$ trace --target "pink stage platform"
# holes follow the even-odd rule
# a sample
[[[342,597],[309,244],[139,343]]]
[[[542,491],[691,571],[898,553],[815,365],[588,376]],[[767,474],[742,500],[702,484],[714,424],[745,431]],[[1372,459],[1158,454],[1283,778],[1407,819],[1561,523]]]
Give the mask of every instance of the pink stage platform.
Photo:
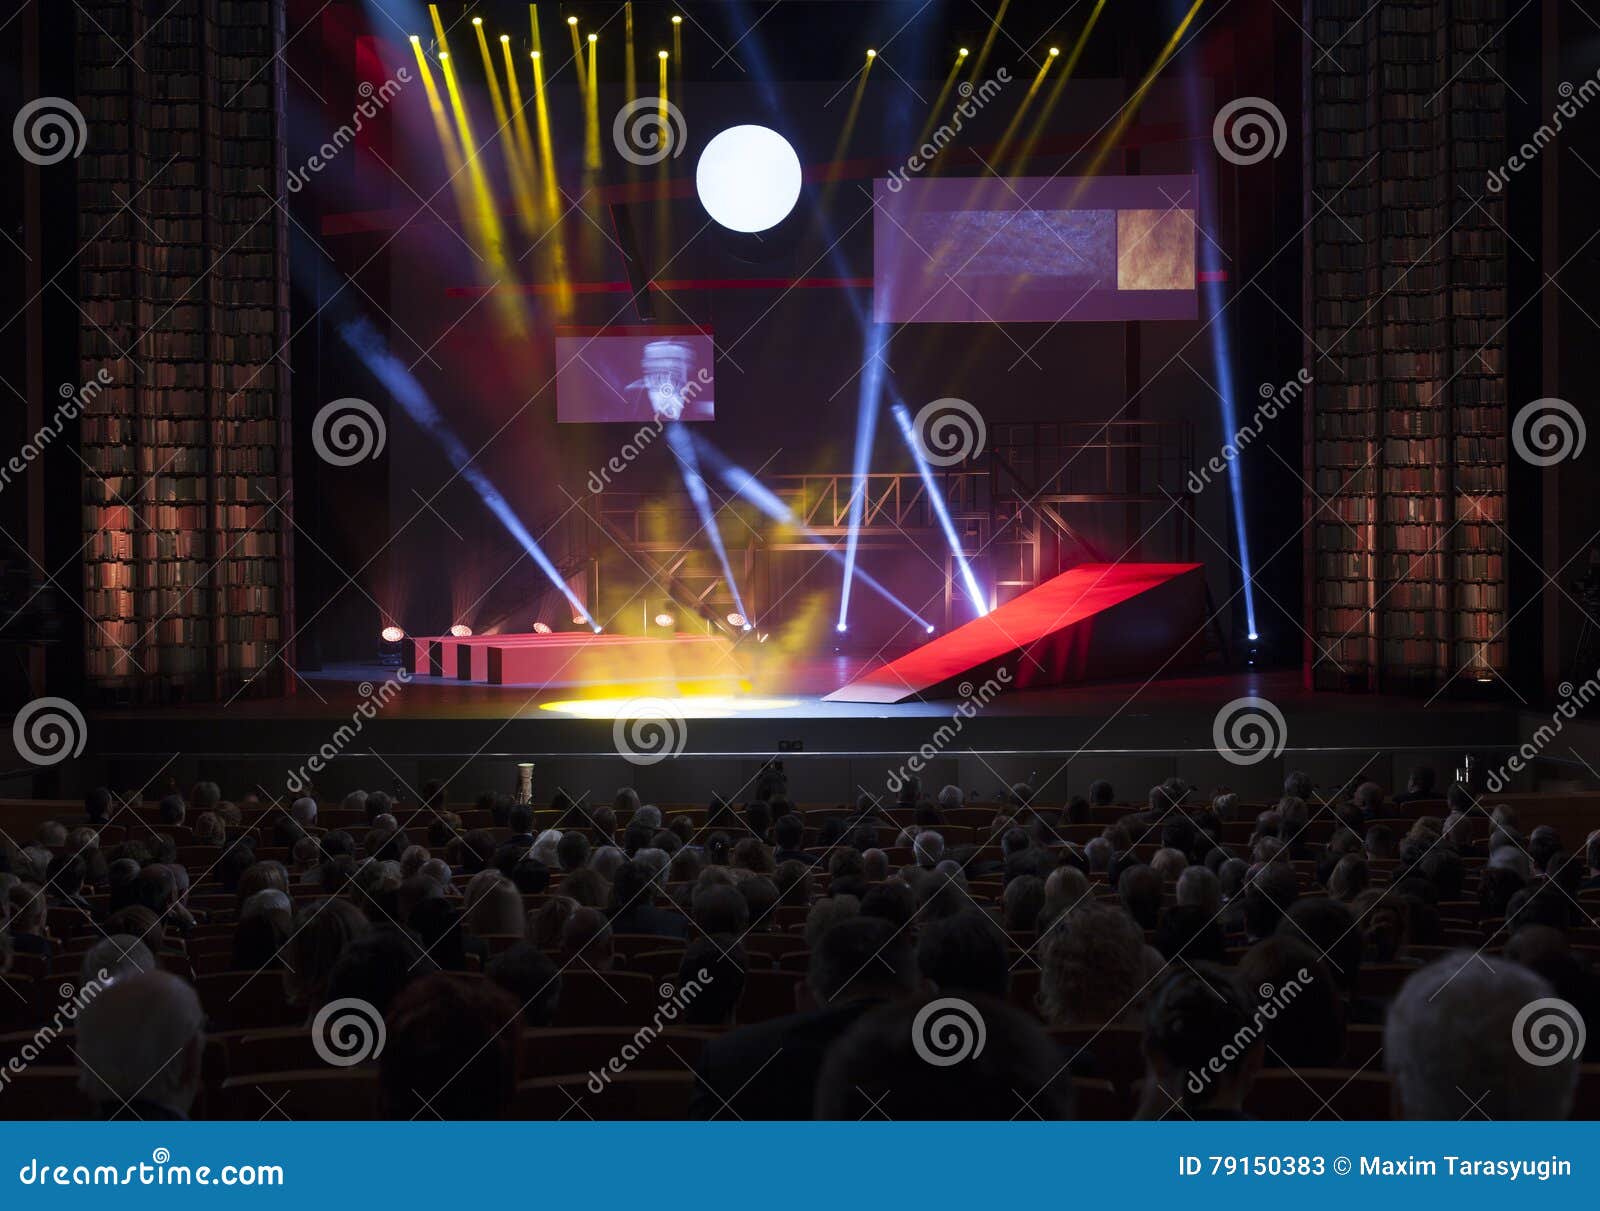
[[[880,666],[827,696],[825,701],[892,704],[914,697],[953,697],[960,682],[980,679],[1007,668],[1010,688],[1028,688],[1121,677],[1143,677],[1175,665],[1201,641],[1205,623],[1203,565],[1182,563],[1082,564],[1026,592],[989,613]]]
[[[522,685],[544,687],[606,683],[622,685],[655,681],[692,681],[736,678],[738,673],[728,641],[722,637],[686,634],[651,637],[565,632],[559,633],[413,637],[411,669],[416,676],[493,685]]]

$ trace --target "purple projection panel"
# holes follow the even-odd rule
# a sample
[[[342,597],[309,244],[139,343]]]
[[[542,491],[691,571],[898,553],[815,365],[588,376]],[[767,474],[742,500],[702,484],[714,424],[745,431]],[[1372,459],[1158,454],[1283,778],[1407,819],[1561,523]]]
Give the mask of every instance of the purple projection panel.
[[[1196,285],[1197,177],[1190,175],[1077,178],[948,178],[876,180],[874,222],[874,320],[881,322],[1045,322],[1153,320],[1195,320],[1198,310]]]
[[[601,329],[561,328],[556,332],[555,351],[557,362],[557,421],[564,423],[683,421],[714,420],[713,377],[714,348],[712,335],[695,328],[653,326],[617,326]]]

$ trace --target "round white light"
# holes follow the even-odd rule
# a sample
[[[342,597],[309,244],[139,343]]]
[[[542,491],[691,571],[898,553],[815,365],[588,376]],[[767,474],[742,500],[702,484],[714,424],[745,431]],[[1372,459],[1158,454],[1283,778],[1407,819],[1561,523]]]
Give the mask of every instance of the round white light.
[[[465,624],[458,623],[451,626],[449,632],[452,637],[463,638],[472,636],[473,632],[472,628]]]
[[[782,221],[793,209],[801,189],[801,165],[793,147],[777,132],[759,125],[740,125],[722,131],[708,143],[696,167],[696,189],[703,206],[715,221],[734,231],[752,233],[767,230]]]
[[[394,625],[390,625],[383,628],[381,632],[381,637],[385,643],[398,643],[404,639],[404,631],[399,627]]]

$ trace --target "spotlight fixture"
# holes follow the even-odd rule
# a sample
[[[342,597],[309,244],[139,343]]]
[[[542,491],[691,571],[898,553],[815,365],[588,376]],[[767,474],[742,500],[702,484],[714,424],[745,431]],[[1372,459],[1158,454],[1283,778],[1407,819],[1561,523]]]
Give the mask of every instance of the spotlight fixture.
[[[533,633],[543,635],[552,634],[552,629],[547,623],[540,621],[535,621],[532,626]]]
[[[476,26],[482,26],[482,19],[479,15],[472,18],[472,24]]]
[[[668,53],[665,49],[658,51],[658,58],[665,61],[668,57]]]
[[[383,628],[381,632],[381,638],[386,643],[397,643],[404,639],[405,634],[402,628],[394,625],[390,625]]]
[[[869,60],[875,58],[877,53],[875,49],[869,48],[866,52],[866,56]]]
[[[966,47],[961,47],[958,51],[958,56],[963,58],[969,56],[969,49]]]
[[[847,623],[841,622],[836,625],[836,631],[840,633],[845,633],[847,630]]]
[[[931,635],[935,632],[935,628],[932,624],[928,624],[925,629],[926,633]]]
[[[536,61],[540,60],[541,56],[539,51],[535,50],[530,53],[532,60]]]
[[[567,23],[571,26],[575,26],[578,22],[577,16],[569,16],[567,19]]]
[[[750,627],[744,615],[738,612],[730,612],[726,617],[726,622],[733,627],[749,631]]]
[[[572,621],[575,626],[580,626],[587,625],[586,620],[580,616],[573,616]]]
[[[597,42],[597,34],[592,32],[587,35],[588,42],[592,44]]]
[[[420,44],[420,36],[414,34],[409,36],[410,43],[414,45]]]
[[[472,636],[473,632],[472,628],[466,624],[458,623],[451,626],[449,630],[450,635],[457,638],[463,638]]]
[[[675,25],[681,24],[683,18],[679,15],[674,15],[671,19],[672,23]]]
[[[448,52],[440,52],[438,57],[441,62],[448,61],[449,57]]]
[[[1247,639],[1253,642],[1259,640],[1259,633],[1252,631],[1247,634]]]
[[[503,43],[509,43],[511,37],[507,34],[501,34],[499,40]]]
[[[676,620],[672,614],[665,612],[661,612],[654,616],[653,622],[657,625],[664,628],[670,628],[674,626]]]
[[[1058,57],[1060,52],[1058,47],[1053,46],[1049,48],[1048,53],[1050,57]]]

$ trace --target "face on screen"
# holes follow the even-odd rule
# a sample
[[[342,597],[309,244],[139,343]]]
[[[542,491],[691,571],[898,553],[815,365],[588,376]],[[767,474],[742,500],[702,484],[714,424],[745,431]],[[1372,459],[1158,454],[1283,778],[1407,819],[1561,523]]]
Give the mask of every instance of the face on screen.
[[[703,333],[642,335],[601,334],[581,337],[564,335],[557,338],[557,376],[558,420],[564,423],[709,421],[715,417],[712,386],[713,338]]]

